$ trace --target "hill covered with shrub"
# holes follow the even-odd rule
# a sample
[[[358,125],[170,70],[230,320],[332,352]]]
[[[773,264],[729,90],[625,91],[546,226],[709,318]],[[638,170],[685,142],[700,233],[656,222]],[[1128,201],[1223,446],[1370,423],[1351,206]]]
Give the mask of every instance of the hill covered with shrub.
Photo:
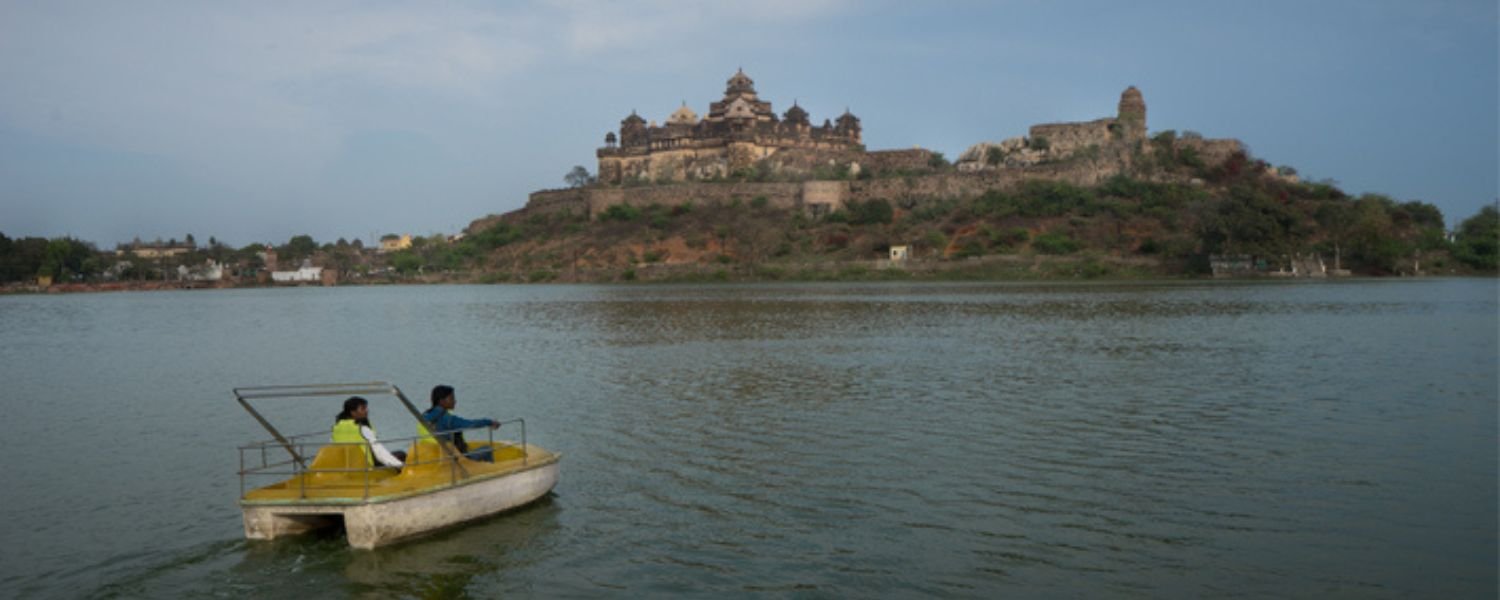
[[[1207,275],[1211,256],[1248,257],[1263,270],[1287,269],[1296,257],[1317,259],[1360,275],[1494,273],[1500,215],[1491,206],[1464,221],[1452,237],[1445,231],[1443,214],[1429,202],[1396,200],[1379,194],[1348,195],[1331,182],[1303,182],[1241,152],[1210,166],[1166,133],[1158,135],[1137,154],[1130,169],[1091,187],[1040,179],[971,196],[856,201],[824,216],[773,207],[762,198],[665,206],[613,205],[592,219],[577,213],[537,214],[490,223],[459,242],[478,279],[496,281],[613,281],[638,279],[1021,278]],[[889,270],[883,262],[892,246],[907,246],[913,259],[903,268]],[[952,167],[935,163],[931,176]]]

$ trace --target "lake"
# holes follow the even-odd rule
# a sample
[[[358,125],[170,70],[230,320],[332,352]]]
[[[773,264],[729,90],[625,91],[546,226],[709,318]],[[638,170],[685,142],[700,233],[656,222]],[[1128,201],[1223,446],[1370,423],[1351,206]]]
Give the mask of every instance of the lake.
[[[0,297],[0,366],[9,433],[0,437],[6,482],[0,493],[0,597],[320,597],[765,595],[807,597],[1433,597],[1494,597],[1497,583],[1497,282],[1481,278],[1320,282],[1199,282],[641,286],[426,286],[264,289]],[[526,418],[529,441],[564,454],[555,493],[527,508],[375,552],[350,550],[338,534],[253,543],[242,539],[237,446],[269,438],[230,394],[237,386],[371,380],[394,382],[423,407],[433,385],[453,384],[464,417]],[[265,405],[290,434],[331,427],[339,399]],[[371,417],[386,439],[413,434],[395,403],[375,402]]]

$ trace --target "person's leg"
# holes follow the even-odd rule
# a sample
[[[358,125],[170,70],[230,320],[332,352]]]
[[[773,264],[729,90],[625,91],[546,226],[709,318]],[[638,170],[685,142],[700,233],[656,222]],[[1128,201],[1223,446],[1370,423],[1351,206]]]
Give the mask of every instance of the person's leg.
[[[488,462],[494,462],[494,457],[492,447],[486,446],[465,455],[472,460]]]

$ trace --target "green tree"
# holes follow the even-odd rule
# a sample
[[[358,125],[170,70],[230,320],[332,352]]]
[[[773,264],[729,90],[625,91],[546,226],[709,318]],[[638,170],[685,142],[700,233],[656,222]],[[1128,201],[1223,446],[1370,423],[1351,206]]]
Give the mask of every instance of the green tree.
[[[891,205],[884,199],[873,199],[866,202],[852,202],[848,204],[849,222],[856,225],[877,224],[888,224],[892,222],[894,214]]]
[[[353,271],[356,265],[357,253],[346,241],[340,238],[341,244],[335,246],[329,254],[332,262],[332,268],[334,268],[341,278]]]
[[[999,165],[1004,159],[1004,152],[999,146],[990,146],[986,149],[985,160],[987,164],[992,166]]]
[[[311,257],[313,253],[317,251],[318,245],[310,235],[303,234],[292,237],[285,246],[278,250],[279,259],[287,264],[294,265],[298,263],[303,259]]]
[[[1205,249],[1212,254],[1221,252],[1274,257],[1281,257],[1294,251],[1299,244],[1302,231],[1297,226],[1299,218],[1287,205],[1277,200],[1263,189],[1247,184],[1235,184],[1226,196],[1206,203],[1199,219],[1200,238]]]
[[[95,248],[90,244],[71,238],[57,238],[47,242],[44,252],[43,260],[35,274],[54,277],[54,281],[65,281],[77,278],[95,275],[100,271],[100,265]]]
[[[1473,268],[1494,271],[1500,266],[1500,212],[1494,204],[1484,207],[1476,214],[1463,221],[1456,233],[1455,258]]]
[[[1334,249],[1335,269],[1342,269],[1342,257],[1343,247],[1353,223],[1354,217],[1353,206],[1341,200],[1330,200],[1320,204],[1314,215],[1315,219],[1324,230]]]
[[[595,182],[595,177],[591,175],[587,169],[581,165],[576,165],[565,175],[564,180],[569,187],[576,188],[584,187]]]
[[[1410,201],[1401,204],[1399,208],[1416,226],[1426,228],[1444,228],[1443,212],[1434,205],[1419,201]]]
[[[1047,232],[1036,237],[1031,246],[1039,252],[1046,254],[1069,254],[1077,251],[1079,246],[1076,241],[1064,234],[1057,232]]]
[[[409,251],[401,251],[391,255],[390,264],[398,272],[404,275],[409,275],[418,271],[423,265],[423,260],[413,252]]]
[[[603,211],[600,216],[600,221],[609,221],[613,220],[624,221],[632,221],[641,216],[641,210],[629,204],[616,204],[610,206]]]
[[[1394,202],[1382,195],[1366,194],[1358,199],[1355,204],[1350,232],[1350,248],[1352,257],[1367,267],[1384,272],[1394,271],[1400,259],[1410,254],[1412,248],[1400,239],[1391,215]]]
[[[6,263],[4,276],[7,281],[25,281],[34,279],[39,272],[46,255],[48,240],[38,237],[28,237],[14,240],[7,245],[11,248],[7,253],[8,257]]]
[[[461,244],[468,245],[485,252],[507,245],[524,238],[524,232],[520,226],[504,222],[499,222],[474,235],[467,236]]]

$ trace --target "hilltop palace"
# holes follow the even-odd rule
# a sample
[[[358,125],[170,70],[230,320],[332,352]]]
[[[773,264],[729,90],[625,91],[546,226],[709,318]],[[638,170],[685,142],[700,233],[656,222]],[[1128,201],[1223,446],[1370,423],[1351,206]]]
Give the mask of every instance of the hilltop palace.
[[[728,79],[722,99],[711,103],[706,117],[701,118],[685,103],[669,115],[664,124],[649,123],[633,111],[621,122],[619,133],[607,132],[604,147],[597,149],[599,183],[614,185],[630,182],[657,182],[723,179],[755,167],[758,161],[767,161],[774,172],[806,173],[823,164],[861,164],[866,167],[922,167],[931,153],[903,151],[865,152],[860,119],[847,110],[835,119],[814,127],[806,110],[795,103],[778,118],[770,103],[759,98],[752,79],[741,70]],[[977,145],[958,160],[961,170],[970,171],[1002,166],[1029,166],[1095,145],[1102,146],[1141,141],[1146,138],[1146,107],[1141,93],[1132,86],[1121,95],[1116,116],[1087,122],[1033,125],[1028,136]],[[989,148],[996,147],[1006,160],[997,160]],[[1031,143],[1039,138],[1047,141],[1043,144]]]
[[[721,178],[751,167],[758,161],[780,153],[785,160],[795,154],[835,157],[862,150],[860,120],[847,110],[832,123],[825,119],[821,126],[813,126],[806,111],[795,103],[778,119],[769,102],[760,100],[749,77],[739,70],[729,79],[722,100],[711,103],[707,116],[701,119],[685,104],[671,114],[664,125],[649,124],[634,112],[622,120],[618,138],[613,131],[605,136],[605,147],[598,149],[598,178],[601,183],[618,184],[635,178],[653,181]]]
[[[1035,178],[1065,181],[1078,185],[1095,185],[1115,175],[1132,172],[1135,162],[1148,155],[1146,106],[1141,92],[1132,85],[1120,95],[1115,116],[1088,121],[1032,125],[1027,135],[973,145],[955,160],[951,169],[939,154],[922,148],[866,151],[861,120],[848,111],[815,127],[808,112],[795,103],[780,116],[757,93],[752,80],[741,69],[729,78],[721,100],[710,103],[707,115],[701,118],[685,103],[669,115],[664,124],[649,123],[633,110],[597,151],[597,184],[533,192],[526,207],[512,216],[566,211],[595,217],[612,204],[665,205],[724,202],[764,197],[771,206],[819,214],[837,210],[849,202],[885,199],[907,209],[935,198],[974,196],[993,189],[1005,189]],[[1186,135],[1161,142],[1194,151],[1206,164],[1215,165],[1244,148],[1237,140]],[[493,220],[489,218],[474,223],[477,228]]]

